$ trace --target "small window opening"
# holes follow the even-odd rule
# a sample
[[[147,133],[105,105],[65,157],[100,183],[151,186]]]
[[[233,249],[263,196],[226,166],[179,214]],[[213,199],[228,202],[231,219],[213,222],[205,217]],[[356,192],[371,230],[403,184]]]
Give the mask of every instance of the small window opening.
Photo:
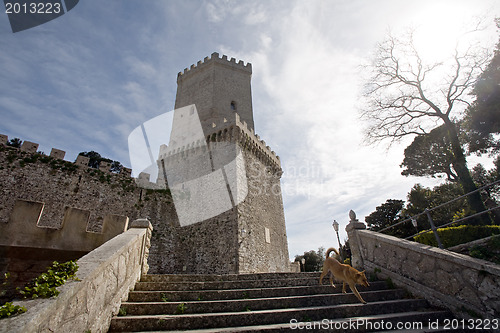
[[[232,111],[236,111],[236,104],[233,100],[230,105],[230,107]]]

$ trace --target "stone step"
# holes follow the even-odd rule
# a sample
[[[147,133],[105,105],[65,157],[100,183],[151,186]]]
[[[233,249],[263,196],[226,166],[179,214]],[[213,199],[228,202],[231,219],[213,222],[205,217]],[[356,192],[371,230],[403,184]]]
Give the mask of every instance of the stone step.
[[[322,306],[298,307],[297,308],[231,312],[204,313],[198,314],[160,315],[124,316],[112,318],[110,332],[125,331],[179,330],[249,326],[254,325],[264,325],[288,323],[292,320],[303,321],[320,321],[326,318],[333,319],[373,315],[375,313],[380,314],[397,313],[403,311],[417,311],[427,308],[428,304],[425,300],[415,299],[401,299],[378,302],[372,302],[365,304],[360,303]]]
[[[129,295],[129,301],[134,302],[149,302],[174,301],[218,300],[241,299],[246,299],[270,297],[298,296],[320,294],[329,294],[340,293],[342,284],[338,283],[335,288],[326,284],[319,286],[318,284],[310,286],[301,286],[266,288],[254,288],[219,290],[199,290],[177,291],[162,290],[142,291],[131,291]],[[372,291],[389,289],[385,281],[370,282],[370,287],[359,287],[359,291]],[[347,286],[348,293],[351,292]]]
[[[453,318],[450,312],[432,309],[424,299],[407,299],[407,293],[400,289],[391,289],[386,281],[371,282],[369,288],[358,286],[358,290],[368,303],[362,305],[349,288],[347,294],[341,293],[342,283],[337,283],[334,289],[326,278],[320,287],[319,282],[320,273],[263,273],[265,274],[219,275],[147,275],[142,277],[135,290],[130,293],[128,302],[122,303],[122,312],[125,316],[113,317],[109,332],[155,331],[218,332],[250,332],[263,331],[270,332],[290,330],[299,328],[297,322],[303,322],[301,331],[317,331],[317,329],[307,329],[307,325],[313,323],[331,326],[327,331],[358,332],[364,330],[346,328],[342,326],[357,320],[369,320],[374,323],[407,323],[422,322],[422,327],[415,332],[424,332],[429,331],[426,327],[429,322],[446,318]],[[385,326],[377,330],[396,329]]]
[[[212,301],[168,302],[124,302],[121,307],[129,315],[149,315],[172,314],[179,314],[181,308],[183,314],[226,312],[235,312],[263,310],[286,308],[335,305],[354,303],[360,302],[353,293],[344,294],[340,293],[336,294],[309,295],[299,296],[273,297],[246,299],[239,299]],[[401,289],[394,289],[392,290],[386,290],[365,292],[361,292],[363,299],[368,302],[376,302],[399,299],[405,295],[405,291]]]
[[[216,281],[231,281],[254,280],[273,280],[275,279],[280,280],[294,278],[309,279],[307,278],[319,280],[320,272],[303,272],[301,273],[264,273],[242,274],[223,274],[219,275],[213,274],[148,274],[141,277],[141,282],[193,282]]]
[[[269,333],[295,330],[302,332],[315,332],[319,331],[324,332],[373,332],[382,329],[395,328],[399,325],[414,325],[406,329],[398,330],[388,330],[387,333],[391,332],[444,332],[442,325],[437,329],[429,328],[429,323],[434,323],[436,322],[443,323],[443,319],[450,318],[451,314],[447,311],[439,311],[418,311],[399,313],[401,312],[369,316],[334,319],[325,318],[320,321],[299,322],[275,324],[209,329],[179,330],[168,332],[179,333],[204,333],[227,332],[236,332],[240,333],[249,332],[265,332]],[[448,330],[445,332],[458,332],[460,331]]]
[[[271,288],[293,286],[314,286],[319,284],[319,279],[311,278],[306,278],[269,279],[251,280],[218,281],[167,282],[137,282],[135,290],[149,291],[158,290],[184,291],[191,290],[218,290],[237,289],[260,288]],[[322,281],[326,284],[328,281]]]

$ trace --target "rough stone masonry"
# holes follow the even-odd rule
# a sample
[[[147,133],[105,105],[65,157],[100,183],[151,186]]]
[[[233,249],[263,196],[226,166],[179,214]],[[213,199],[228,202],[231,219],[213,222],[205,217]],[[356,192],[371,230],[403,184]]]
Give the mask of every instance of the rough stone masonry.
[[[3,260],[0,274],[8,270],[11,263],[7,257],[14,250],[32,252],[41,249],[50,249],[60,254],[68,250],[65,240],[72,238],[73,254],[89,252],[88,245],[79,247],[74,245],[96,242],[96,235],[121,232],[126,229],[129,220],[148,216],[154,228],[149,259],[150,273],[222,273],[281,272],[290,270],[285,222],[280,181],[282,171],[279,157],[255,134],[250,83],[252,66],[214,53],[181,73],[177,77],[178,88],[175,106],[179,108],[192,104],[196,105],[206,143],[203,149],[208,149],[215,160],[217,156],[214,147],[223,143],[233,144],[244,159],[243,173],[247,186],[246,195],[226,211],[197,223],[181,226],[170,189],[150,184],[148,175],[142,174],[134,181],[128,168],[121,174],[109,173],[109,165],[101,165],[99,169],[88,168],[81,157],[74,163],[64,161],[64,152],[56,149],[50,157],[36,153],[37,145],[29,142],[22,150],[6,146],[7,136],[2,136],[0,142],[0,181],[1,187],[0,233],[7,232],[5,239],[22,239],[23,227],[26,223],[38,226],[41,236],[34,237],[30,244],[14,241],[5,241],[1,244]],[[196,154],[192,145],[178,148],[177,154]],[[173,161],[159,155],[158,163]],[[107,238],[99,235],[101,243]]]

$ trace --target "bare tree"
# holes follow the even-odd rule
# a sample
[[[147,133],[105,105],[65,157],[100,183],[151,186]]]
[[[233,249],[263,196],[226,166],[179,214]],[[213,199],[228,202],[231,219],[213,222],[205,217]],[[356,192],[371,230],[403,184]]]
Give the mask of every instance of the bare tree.
[[[444,133],[451,145],[452,166],[465,192],[477,190],[468,168],[463,148],[460,143],[456,124],[464,116],[464,110],[472,102],[470,94],[475,85],[477,79],[488,63],[490,57],[487,51],[481,48],[470,47],[460,52],[458,46],[449,61],[427,64],[416,49],[412,33],[410,32],[400,40],[390,35],[379,45],[372,63],[367,69],[373,74],[366,84],[365,96],[368,102],[361,117],[371,123],[366,132],[367,142],[373,143],[388,139],[393,143],[407,136],[424,135],[431,130],[440,126],[444,126]],[[478,192],[469,196],[470,207],[477,212],[485,210]],[[482,223],[490,223],[489,216],[483,215]]]

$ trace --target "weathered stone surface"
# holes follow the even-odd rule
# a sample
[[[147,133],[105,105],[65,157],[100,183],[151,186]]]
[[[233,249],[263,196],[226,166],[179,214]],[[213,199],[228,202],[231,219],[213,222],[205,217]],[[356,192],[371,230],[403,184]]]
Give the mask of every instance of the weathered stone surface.
[[[384,276],[390,277],[395,283],[405,285],[413,294],[423,297],[436,304],[449,307],[458,317],[468,318],[469,314],[464,312],[464,308],[480,314],[485,318],[498,318],[500,314],[497,300],[500,299],[500,266],[492,263],[452,252],[400,239],[390,236],[366,230],[360,230],[352,229],[349,235],[349,240],[351,247],[364,249],[363,251],[353,252],[353,256],[365,253],[373,253],[362,258],[354,258],[372,269],[378,268],[382,270]]]
[[[78,260],[79,269],[77,273],[78,281],[71,280],[59,287],[60,293],[57,297],[32,301],[20,301],[15,303],[26,307],[29,310],[25,313],[12,318],[2,320],[0,332],[17,332],[21,333],[30,332],[84,332],[89,330],[93,332],[106,332],[112,316],[117,313],[121,300],[126,298],[129,292],[140,278],[142,266],[142,255],[145,251],[144,246],[148,228],[134,228],[114,238]]]
[[[318,285],[319,273],[265,273],[259,274],[203,275],[145,275],[131,293],[128,301],[121,304],[127,311],[127,316],[113,317],[109,332],[126,331],[156,331],[203,330],[231,332],[291,331],[295,328],[289,324],[295,320],[310,324],[323,319],[347,322],[361,316],[380,321],[409,323],[419,321],[426,326],[428,322],[451,317],[449,312],[430,309],[426,301],[421,299],[408,299],[406,293],[401,289],[389,289],[385,281],[372,282],[368,288],[360,287],[360,291],[367,304],[361,304],[350,290],[347,294],[341,293],[341,284],[334,288],[328,285]],[[306,331],[364,331],[359,326],[357,330],[330,330],[326,327],[318,327]],[[147,284],[151,291],[141,291]],[[183,311],[179,314],[179,308],[182,304]],[[168,302],[158,301],[167,298]]]

